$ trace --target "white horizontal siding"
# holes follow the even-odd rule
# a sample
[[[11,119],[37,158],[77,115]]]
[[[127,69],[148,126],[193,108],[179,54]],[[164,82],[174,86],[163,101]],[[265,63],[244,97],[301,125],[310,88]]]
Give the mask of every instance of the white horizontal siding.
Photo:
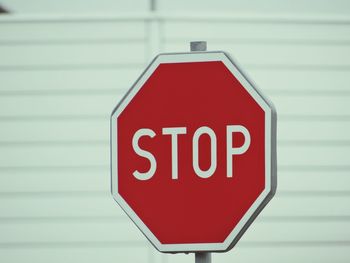
[[[34,68],[28,68],[20,70],[0,70],[0,79],[7,85],[0,85],[0,94],[17,94],[21,95],[26,94],[34,94],[38,91],[40,95],[51,92],[56,92],[62,94],[69,94],[79,92],[83,93],[95,91],[99,93],[106,92],[115,92],[120,89],[126,90],[129,86],[142,72],[143,64],[137,67],[125,65],[119,67],[116,65],[106,66],[97,65],[89,67],[63,67],[56,69],[44,68],[40,69]],[[312,95],[325,94],[333,96],[338,95],[349,94],[348,83],[348,68],[316,68],[306,69],[302,67],[288,68],[284,68],[256,67],[247,65],[243,68],[254,81],[257,85],[267,92],[283,92],[283,94],[299,94]],[[282,84],[280,80],[285,80]]]
[[[3,95],[0,99],[0,117],[16,116],[20,117],[53,116],[95,116],[95,115],[108,117],[110,113],[124,95],[124,93],[116,91],[108,94],[70,95],[52,94],[54,95],[25,95],[7,96]],[[294,95],[287,95],[275,94],[270,96],[276,107],[281,113],[280,115],[282,120],[285,116],[350,116],[350,109],[348,106],[349,101],[348,96],[339,95],[337,96],[322,95],[316,96]],[[309,107],[312,103],[313,107]]]
[[[0,63],[0,67],[10,67],[39,66],[43,67],[58,66],[66,66],[88,64],[111,65],[136,64],[144,61],[145,57],[144,47],[141,42],[119,43],[103,43],[93,44],[86,41],[84,43],[71,45],[59,44],[42,45],[38,44],[12,45],[2,45],[0,52],[1,59]],[[134,56],[130,56],[129,52],[131,48],[133,50]]]
[[[252,43],[244,43],[240,44],[233,41],[230,43],[225,42],[227,41],[210,42],[209,46],[211,50],[224,50],[230,52],[235,60],[240,61],[241,65],[268,66],[318,66],[318,65],[331,67],[334,66],[347,66],[350,56],[350,46],[334,45],[304,45],[286,44],[274,43],[262,44],[258,41],[252,40]],[[167,50],[182,51],[187,49],[188,41],[184,41],[180,44],[175,42],[165,43],[164,48]]]
[[[3,234],[0,238],[0,243],[8,243],[13,245],[17,243],[60,243],[107,242],[131,242],[140,243],[144,241],[144,237],[140,232],[137,227],[127,220],[118,220],[108,221],[104,220],[93,222],[79,220],[64,222],[45,221],[37,222],[1,222],[0,230]],[[260,220],[255,222],[241,239],[241,243],[258,242],[262,244],[265,242],[299,242],[303,241],[312,242],[317,242],[326,240],[330,242],[342,242],[347,241],[346,235],[350,234],[350,222],[329,222],[331,221],[317,222],[310,221],[302,222],[288,222],[264,221]],[[302,230],[303,227],[309,230],[307,232]],[[70,232],[74,229],[74,233]]]
[[[63,193],[72,192],[82,193],[89,192],[104,192],[108,191],[110,187],[109,178],[109,172],[107,168],[94,169],[88,168],[76,168],[68,167],[64,169],[48,168],[43,168],[35,167],[35,172],[30,172],[30,168],[1,168],[2,178],[0,188],[0,194],[21,193],[42,193],[59,192]],[[325,192],[332,194],[338,192],[342,193],[350,191],[350,179],[348,175],[348,171],[334,168],[330,173],[329,169],[325,171],[321,168],[312,170],[292,170],[287,168],[279,170],[278,185],[279,193],[285,193],[295,192],[295,195],[299,195],[300,193]]]
[[[82,222],[86,220],[99,218],[110,217],[110,220],[116,220],[119,218],[126,218],[122,210],[110,199],[108,193],[92,192],[68,192],[70,191],[62,192],[51,191],[46,193],[29,193],[13,192],[13,194],[1,194],[2,200],[0,204],[2,211],[6,210],[6,214],[1,214],[1,219],[31,219],[40,223],[40,218],[52,220],[79,218]],[[348,205],[350,197],[340,191],[338,193],[307,192],[298,191],[289,193],[278,193],[274,202],[267,206],[261,216],[261,220],[265,218],[276,217],[276,221],[290,218],[298,219],[296,223],[306,221],[311,218],[315,221],[326,219],[337,221],[344,220],[348,220],[350,213],[350,209]],[[327,237],[323,240],[327,243]],[[328,209],[324,208],[327,205]]]
[[[105,135],[109,133],[109,121],[105,116],[93,118],[94,115],[89,117],[81,117],[71,118],[67,117],[57,118],[50,117],[34,118],[32,116],[16,117],[18,118],[5,117],[1,120],[0,139],[0,144],[21,144],[42,143],[51,144],[75,142],[100,143],[108,144],[108,139]],[[313,119],[311,115],[309,119],[297,118],[296,116],[294,119],[283,116],[279,118],[278,129],[279,132],[278,141],[284,144],[295,142],[310,144],[318,143],[326,145],[337,145],[341,144],[345,146],[349,138],[350,128],[350,123],[341,119],[348,116],[341,116],[326,118],[323,115]],[[27,131],[24,134],[23,130]]]
[[[38,19],[29,23],[20,18],[0,22],[0,190],[0,262],[18,262],[28,258],[36,262],[111,262],[193,262],[193,256],[177,255],[161,255],[152,248],[110,196],[109,167],[109,114],[139,75],[155,50],[170,52],[188,50],[189,40],[206,39],[210,50],[227,50],[234,57],[262,91],[268,95],[275,104],[278,111],[278,191],[276,196],[253,224],[239,244],[230,253],[213,255],[213,262],[296,262],[348,262],[350,257],[350,207],[350,143],[349,78],[350,62],[350,25],[346,22],[342,23],[320,18],[316,22],[294,19],[281,21],[273,16],[262,19],[228,19],[213,15],[211,20],[203,17],[181,20],[179,16],[163,15],[159,17],[143,16],[127,19],[59,19],[55,22]]]
[[[335,262],[340,262],[345,263],[348,261],[345,257],[348,253],[347,243],[337,243],[330,245],[326,245],[322,243],[318,244],[314,244],[297,242],[298,243],[265,243],[264,245],[258,244],[246,245],[241,243],[237,245],[236,249],[230,253],[217,253],[212,256],[212,262],[230,262],[235,258],[235,262],[244,263],[252,263],[257,262],[257,258],[261,262],[277,263],[282,261],[287,263],[302,262],[310,258],[311,253],[313,261],[322,263]],[[168,263],[174,263],[178,262],[187,263],[192,263],[194,259],[193,255],[178,255],[168,256]]]
[[[4,21],[0,27],[1,40],[0,41],[1,44],[40,44],[53,44],[57,43],[72,44],[79,43],[83,44],[89,41],[93,43],[100,42],[121,41],[119,42],[144,40],[147,36],[142,21],[120,21],[116,23],[112,21],[101,21],[97,23],[92,21],[73,22],[71,21],[63,21],[59,23],[48,23],[48,21],[28,21],[29,24],[24,31],[23,22],[17,22],[14,20],[8,22]]]
[[[0,150],[0,168],[5,167],[49,167],[64,166],[64,167],[89,165],[100,166],[108,166],[110,161],[109,150],[109,144],[97,142],[70,143],[45,144],[39,144],[24,145],[20,143],[16,145],[14,144],[3,145]],[[311,145],[303,142],[300,143],[294,142],[287,144],[280,144],[277,151],[279,159],[278,160],[280,167],[288,167],[313,166],[320,167],[325,166],[334,168],[347,166],[350,162],[350,155],[348,153],[350,149],[350,144],[336,144],[324,145],[315,143]]]
[[[142,64],[138,67],[134,65],[129,66],[127,65],[104,67],[97,65],[82,69],[77,67],[75,68],[66,67],[66,68],[50,70],[51,69],[19,70],[7,70],[0,71],[0,79],[7,85],[0,85],[0,94],[9,95],[26,95],[63,94],[70,94],[74,93],[89,94],[92,92],[99,94],[105,92],[115,92],[119,90],[125,92],[131,83],[139,76],[143,68]]]
[[[212,19],[194,19],[190,21],[172,20],[166,21],[162,24],[163,32],[163,37],[167,42],[185,40],[189,38],[201,38],[210,40],[209,46],[212,41],[228,41],[228,43],[237,42],[241,42],[251,44],[255,42],[262,45],[267,44],[293,44],[315,45],[340,44],[345,42],[350,39],[348,23],[340,23],[335,20],[331,23],[327,23],[326,18],[322,23],[322,16],[318,16],[319,20],[306,22],[301,19],[297,18],[288,19],[288,15],[281,15],[280,17],[270,16],[268,12],[264,19],[257,16],[242,16],[246,18],[241,20],[239,14],[228,16],[222,16],[221,20],[219,15],[216,20]],[[309,16],[303,16],[305,19]],[[237,21],[234,21],[237,16]],[[258,22],[253,20],[259,20]]]
[[[93,243],[86,243],[85,242],[78,244],[67,243],[61,244],[61,243],[52,245],[48,244],[44,244],[28,246],[24,245],[10,246],[6,246],[0,247],[0,253],[2,258],[7,259],[6,262],[10,263],[14,263],[26,261],[29,259],[34,262],[41,263],[47,263],[48,261],[55,262],[76,263],[77,261],[87,263],[120,261],[117,259],[123,259],[123,262],[129,262],[142,263],[146,261],[153,261],[153,257],[150,254],[150,248],[143,243],[138,245],[139,244],[126,245],[118,243],[107,243],[106,245]]]
[[[149,2],[142,0],[131,0],[126,2],[122,0],[109,0],[89,1],[87,2],[79,0],[62,0],[58,2],[52,2],[44,0],[34,0],[30,2],[23,0],[3,0],[2,4],[12,12],[19,14],[27,14],[25,13],[34,14],[82,14],[80,13],[88,14],[118,12],[124,12],[147,11],[149,8]]]
[[[300,14],[312,15],[313,14],[319,15],[330,14],[334,14],[338,15],[341,14],[348,15],[350,10],[350,5],[348,1],[344,0],[333,0],[331,5],[328,0],[310,0],[306,2],[302,0],[287,0],[281,1],[277,0],[255,1],[224,0],[211,1],[191,0],[193,1],[180,0],[176,1],[166,0],[159,0],[159,9],[163,11],[182,12],[186,12],[190,11],[195,12],[201,11],[212,12],[214,11],[224,13],[224,12],[251,13],[251,12],[265,14],[265,13],[277,15]]]

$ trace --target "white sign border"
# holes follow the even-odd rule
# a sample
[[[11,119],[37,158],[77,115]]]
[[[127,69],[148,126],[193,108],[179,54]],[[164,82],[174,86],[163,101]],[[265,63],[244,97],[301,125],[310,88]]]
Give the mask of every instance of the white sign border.
[[[275,194],[277,185],[277,167],[276,144],[276,131],[277,113],[272,103],[265,97],[262,94],[242,72],[237,65],[229,55],[222,51],[215,51],[211,52],[171,53],[164,53],[156,56],[123,98],[111,114],[111,131],[110,135],[111,149],[111,188],[112,196],[120,206],[157,250],[164,252],[169,252],[173,253],[182,252],[223,252],[232,248],[238,241],[245,231]],[[160,64],[165,63],[198,62],[204,62],[206,61],[222,61],[225,65],[260,106],[265,111],[265,189],[259,196],[226,239],[221,243],[162,244],[146,225],[142,221],[118,192],[118,188],[117,137],[117,118]]]

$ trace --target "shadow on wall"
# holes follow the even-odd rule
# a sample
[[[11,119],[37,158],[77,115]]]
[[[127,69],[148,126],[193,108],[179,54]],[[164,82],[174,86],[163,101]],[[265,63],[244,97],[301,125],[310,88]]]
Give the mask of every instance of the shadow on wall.
[[[9,10],[8,10],[2,6],[0,4],[0,16],[1,14],[5,14],[9,13]]]

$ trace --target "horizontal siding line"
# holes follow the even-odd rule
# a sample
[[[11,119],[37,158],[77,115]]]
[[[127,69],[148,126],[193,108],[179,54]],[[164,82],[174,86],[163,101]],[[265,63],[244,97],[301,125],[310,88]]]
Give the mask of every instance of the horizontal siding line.
[[[318,190],[312,191],[314,190],[289,190],[279,191],[278,188],[278,183],[277,185],[277,193],[276,195],[280,197],[281,196],[295,196],[312,197],[310,196],[317,197],[315,196],[320,197],[324,196],[331,197],[350,197],[350,191],[344,191],[346,190],[338,191],[331,191],[323,190],[325,191]],[[0,195],[1,197],[1,193]]]
[[[62,248],[74,249],[79,248],[105,248],[128,247],[144,247],[146,248],[151,247],[145,237],[143,241],[89,241],[81,242],[83,241],[74,242],[70,241],[60,242],[16,242],[0,243],[0,249],[19,249],[28,248],[32,249],[55,248],[57,249]],[[246,241],[242,240],[237,247],[242,248],[257,248],[261,247],[272,248],[284,247],[293,248],[302,247],[300,248],[309,247],[350,247],[350,241],[306,241],[302,240],[298,241]]]
[[[197,15],[192,14],[188,15],[187,14],[177,15],[164,15],[164,18],[158,18],[166,23],[173,22],[205,22],[205,21],[213,23],[223,23],[231,22],[245,24],[286,24],[309,25],[346,25],[350,23],[350,20],[348,16],[340,16],[340,15],[332,17],[320,16],[307,15],[303,16],[289,15],[279,15],[271,14],[261,15],[247,14],[245,15],[240,13],[215,15],[217,14],[206,14],[202,13]]]
[[[112,198],[111,194],[109,192],[105,191],[89,191],[84,190],[80,191],[51,191],[43,192],[45,191],[39,192],[0,192],[0,197],[2,200],[7,199],[16,199],[25,197],[26,198],[34,198],[44,196],[47,198],[53,197],[51,198],[62,197],[76,198],[87,197],[107,197],[110,195],[111,199]]]
[[[143,44],[147,39],[145,38],[134,37],[130,38],[110,38],[98,39],[94,38],[78,39],[46,39],[42,40],[38,39],[20,40],[22,39],[16,40],[0,40],[0,47],[3,46],[18,46],[41,45],[77,45],[86,44],[90,45],[99,44],[122,44],[139,43],[139,42]]]
[[[79,96],[84,95],[84,96],[107,95],[114,95],[126,93],[128,90],[128,88],[120,88],[116,87],[116,88],[108,88],[86,89],[52,89],[38,90],[32,89],[34,90],[0,90],[0,95],[3,96],[52,96],[50,95],[59,96]],[[134,82],[130,82],[130,88],[132,83]],[[350,96],[350,90],[348,93],[349,93]],[[339,95],[343,95],[345,94],[341,94]]]
[[[307,241],[303,240],[297,241],[246,241],[242,240],[239,244],[239,247],[255,248],[260,247],[277,247],[275,248],[282,247],[303,247],[301,248],[308,247],[350,247],[350,241]]]
[[[84,172],[109,173],[110,169],[109,165],[92,166],[86,165],[88,166],[58,166],[60,167],[54,166],[28,166],[18,167],[20,166],[12,167],[0,167],[1,175],[0,173],[0,178],[3,177],[8,176],[7,173],[16,173],[21,172],[25,173],[46,172],[48,173],[44,176],[48,176],[52,171],[65,173],[66,172],[73,172],[82,173]],[[335,172],[349,172],[350,177],[350,166],[310,166],[305,167],[295,166],[288,166],[278,165],[278,177],[280,172],[294,173],[298,172],[309,173],[313,174],[316,172],[324,173]]]
[[[130,220],[125,213],[125,216],[74,216],[70,217],[66,216],[44,217],[40,216],[36,217],[0,217],[0,224],[14,224],[27,223],[31,224],[50,223],[54,224],[57,223],[79,223],[83,224],[98,223],[113,223],[113,222],[117,223],[130,222]],[[339,219],[340,222],[344,220]],[[337,221],[339,220],[334,220]]]
[[[262,215],[256,219],[260,222],[349,222],[350,224],[350,216],[266,216]]]
[[[99,242],[99,241],[94,242],[92,241],[84,241],[86,242],[81,241],[75,242],[70,241],[60,242],[16,242],[0,243],[0,249],[19,249],[28,248],[32,249],[39,248],[37,249],[48,248],[66,248],[70,249],[81,248],[106,248],[129,247],[143,247],[148,248],[149,244],[145,237],[144,241],[103,241]]]
[[[69,64],[47,65],[0,65],[0,71],[39,71],[43,70],[47,71],[64,70],[70,71],[79,70],[106,70],[124,68],[144,68],[147,64],[139,63],[122,63],[118,64]],[[312,64],[308,65],[274,64],[245,64],[243,68],[250,70],[277,71],[317,71],[329,71],[333,72],[340,71],[350,71],[350,65],[328,65]]]
[[[4,126],[7,123],[19,122],[20,123],[30,122],[34,121],[39,122],[39,125],[46,124],[50,124],[50,123],[59,121],[64,122],[98,122],[100,123],[108,121],[109,122],[110,115],[107,116],[97,115],[86,116],[88,115],[80,116],[69,116],[63,115],[61,116],[10,116],[0,117],[0,121]],[[346,123],[350,121],[350,116],[345,116],[334,118],[334,116],[330,118],[307,118],[303,117],[297,118],[293,118],[289,115],[285,116],[278,113],[278,117],[277,126],[279,127],[279,122],[286,123],[295,123],[295,124],[315,122],[331,124],[335,122],[348,124]]]
[[[340,40],[318,39],[295,39],[261,38],[221,38],[217,37],[213,38],[207,37],[206,40],[210,45],[217,43],[234,44],[257,45],[293,45],[304,46],[302,45],[308,46],[312,45],[313,46],[350,46],[350,40]],[[162,37],[163,44],[180,44],[189,40],[185,37]]]
[[[87,164],[85,165],[77,166],[71,165],[73,166],[44,166],[46,165],[40,166],[6,166],[0,167],[0,171],[3,171],[0,175],[1,176],[3,172],[10,171],[24,171],[28,172],[39,171],[50,171],[54,170],[59,171],[94,171],[101,172],[110,171],[110,166],[108,165],[95,165]]]
[[[9,66],[0,65],[0,75],[3,70],[5,74],[9,71],[45,71],[53,71],[57,70],[62,71],[72,71],[79,70],[77,71],[94,70],[98,71],[105,70],[115,70],[121,67],[125,66],[125,69],[141,70],[145,68],[148,63],[124,63],[116,65],[106,64],[89,64],[67,65],[53,65],[19,66],[15,65]],[[301,72],[308,71],[316,72],[318,71],[323,74],[327,71],[333,72],[346,73],[350,70],[350,65],[341,65],[337,66],[323,65],[311,65],[307,66],[303,65],[295,66],[278,65],[270,66],[272,65],[267,65],[245,64],[241,69],[248,70],[261,71],[265,72],[272,71],[289,71],[294,72],[303,71]]]
[[[282,115],[277,111],[278,119],[278,121],[282,121],[280,120],[287,121],[338,121],[350,121],[350,115],[345,115],[341,116],[337,115],[299,115],[295,114],[295,115],[290,114],[286,114]]]
[[[95,165],[87,164],[85,165],[73,165],[69,166],[65,165],[59,166],[44,166],[46,165],[38,166],[0,166],[1,175],[2,174],[7,171],[24,171],[28,172],[43,171],[50,171],[54,170],[59,171],[92,171],[90,170],[98,171],[102,172],[111,170],[109,165]],[[330,171],[328,172],[337,171],[350,171],[350,165],[325,165],[319,164],[321,165],[278,165],[278,171],[297,172],[297,171],[304,172],[316,172],[318,171],[323,172]]]
[[[323,165],[321,164],[319,165],[278,165],[278,171],[282,171],[295,172],[299,171],[302,172],[318,172],[316,171],[324,172],[329,171],[327,172],[338,171],[350,171],[350,165],[337,165],[333,166],[329,165]]]
[[[350,121],[350,116],[344,115],[346,116],[337,116],[313,115],[301,115],[303,116],[297,115],[289,115],[291,114],[285,115],[281,115],[277,110],[277,127],[279,122],[289,123],[294,122],[308,122],[306,123],[315,122],[327,122],[331,123],[336,122],[346,122]],[[1,121],[1,116],[0,119]]]
[[[299,140],[277,140],[277,145],[288,146],[298,147],[302,146],[321,147],[325,147],[329,146],[330,147],[334,146],[341,147],[349,147],[350,145],[350,140],[336,140],[338,139],[332,140],[307,140],[301,139]]]
[[[39,140],[33,141],[8,141],[10,140],[2,141],[0,139],[0,147],[42,147],[63,146],[67,147],[86,146],[109,146],[110,144],[109,139],[103,140],[79,140],[75,139],[73,140],[60,140],[50,141],[46,140],[38,141]],[[314,147],[331,147],[335,146],[340,147],[350,147],[350,140],[337,140],[336,138],[332,140],[302,140],[304,139],[297,140],[277,140],[277,145],[293,147],[307,146]],[[110,134],[106,133],[106,137]]]
[[[0,141],[0,147],[23,147],[21,146],[37,147],[35,146],[42,147],[63,146],[67,147],[86,146],[109,146],[110,144],[109,140],[75,140],[47,141],[11,141],[13,142],[6,140],[8,141]],[[106,137],[108,137],[109,133],[106,133]]]
[[[267,38],[217,38],[219,37],[211,38],[210,37],[205,39],[209,44],[218,43],[241,44],[250,45],[303,45],[310,46],[308,45],[317,46],[350,46],[350,40],[346,40],[312,39],[289,39]],[[41,45],[65,45],[96,44],[119,44],[144,42],[148,39],[146,37],[140,38],[141,37],[118,38],[108,38],[90,37],[92,38],[74,39],[49,39],[45,38],[41,39],[30,39],[0,40],[0,46],[4,46]],[[173,38],[165,38],[165,37],[161,40],[163,44],[168,44],[175,43],[175,44],[187,42],[188,38],[181,37]]]
[[[46,15],[15,15],[12,14],[8,15],[2,15],[0,18],[0,24],[5,23],[9,24],[28,23],[36,24],[45,23],[77,23],[82,22],[86,23],[113,22],[131,22],[138,23],[146,21],[152,19],[151,13],[123,13],[125,14],[113,15],[108,14],[100,15],[52,15],[54,14]]]
[[[91,115],[93,114],[85,115],[80,115],[76,114],[72,115],[36,115],[20,116],[16,115],[12,116],[11,115],[7,116],[0,116],[0,122],[26,121],[39,121],[37,120],[43,121],[66,120],[74,120],[78,121],[85,120],[109,120],[111,114],[107,113],[108,114],[101,114]],[[326,122],[333,121],[337,122],[341,121],[346,122],[350,121],[350,115],[341,115],[343,116],[335,115],[312,115],[282,114],[278,113],[278,121],[282,121],[286,122],[293,121],[308,121],[310,122],[315,121],[319,122],[326,121]],[[112,112],[113,108],[111,108],[110,113]]]
[[[38,116],[0,116],[0,122],[4,122],[9,121],[9,122],[16,121],[38,121],[36,120],[45,121],[66,120],[71,121],[92,120],[99,120],[97,121],[105,120],[103,121],[109,120],[110,115],[108,114],[101,114],[97,115],[64,115],[48,116],[44,115]],[[111,109],[111,113],[112,111],[114,109]]]
[[[130,222],[130,220],[126,214],[122,216],[74,216],[70,217],[66,216],[45,217],[41,216],[35,217],[0,217],[0,224],[20,224],[25,223],[31,224],[50,223],[54,224],[59,223],[80,223],[84,224],[97,223],[115,223]],[[275,222],[316,222],[350,222],[350,216],[270,216],[260,215],[256,221],[261,222],[268,222],[266,223]]]
[[[270,14],[266,13],[262,15],[254,13],[223,12],[214,12],[195,14],[188,12],[142,12],[134,13],[123,13],[112,15],[108,14],[98,15],[30,15],[2,15],[0,18],[0,23],[54,23],[61,22],[65,23],[76,22],[86,22],[91,23],[113,21],[118,21],[137,22],[144,21],[150,22],[152,21],[167,22],[199,21],[218,22],[229,22],[227,21],[246,23],[271,23],[302,24],[329,24],[333,25],[346,24],[344,25],[350,24],[350,20],[349,16],[343,15],[312,15],[314,14],[298,15],[286,14],[282,15]]]
[[[332,88],[325,90],[313,89],[315,90],[309,89],[311,90],[281,89],[269,89],[267,88],[262,90],[270,95],[294,96],[304,96],[302,97],[309,96],[315,97],[324,96],[330,97],[339,96],[350,96],[350,91],[349,89],[339,90],[332,90]]]
[[[108,64],[70,64],[48,65],[7,65],[0,65],[0,71],[34,71],[43,70],[47,71],[64,70],[70,71],[77,70],[92,70],[90,69],[96,70],[117,69],[124,68],[122,69],[130,68],[134,69],[137,68],[141,68],[146,67],[144,63],[113,63]]]
[[[303,71],[301,72],[308,71],[349,71],[350,69],[350,65],[327,65],[313,64],[307,65],[301,64],[303,65],[279,64],[270,65],[254,64],[245,64],[244,67],[250,70],[277,71],[286,71],[284,70],[293,71]]]
[[[16,199],[27,198],[25,199],[43,197],[47,198],[66,197],[72,198],[93,197],[106,197],[110,196],[110,193],[106,191],[90,191],[83,190],[79,191],[50,191],[44,192],[46,191],[28,192],[0,192],[0,198],[5,199]],[[301,190],[279,191],[277,186],[277,197],[285,196],[286,197],[293,196],[293,197],[297,196],[308,197],[325,197],[323,196],[332,197],[350,197],[350,191],[317,191]]]
[[[84,96],[107,95],[114,95],[126,93],[133,83],[131,80],[129,88],[107,88],[85,89],[45,89],[39,90],[35,89],[27,90],[29,89],[23,90],[10,90],[4,89],[0,90],[0,95],[3,96],[49,96],[53,95],[58,96],[79,96],[84,95]],[[332,90],[331,88],[326,90],[312,90],[284,89],[270,89],[266,88],[262,90],[270,95],[301,97],[309,96],[316,97],[324,96],[328,97],[345,96],[350,96],[350,90]]]

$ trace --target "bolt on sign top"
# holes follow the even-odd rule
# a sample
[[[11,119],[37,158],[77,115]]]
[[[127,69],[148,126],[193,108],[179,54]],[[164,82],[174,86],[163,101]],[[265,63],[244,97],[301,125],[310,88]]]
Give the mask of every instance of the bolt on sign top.
[[[155,247],[161,252],[195,252],[226,251],[233,247],[258,214],[274,195],[276,188],[276,112],[272,104],[245,76],[227,53],[221,52],[200,52],[160,54],[150,64],[114,110],[111,116],[111,167],[112,195],[120,206]]]

